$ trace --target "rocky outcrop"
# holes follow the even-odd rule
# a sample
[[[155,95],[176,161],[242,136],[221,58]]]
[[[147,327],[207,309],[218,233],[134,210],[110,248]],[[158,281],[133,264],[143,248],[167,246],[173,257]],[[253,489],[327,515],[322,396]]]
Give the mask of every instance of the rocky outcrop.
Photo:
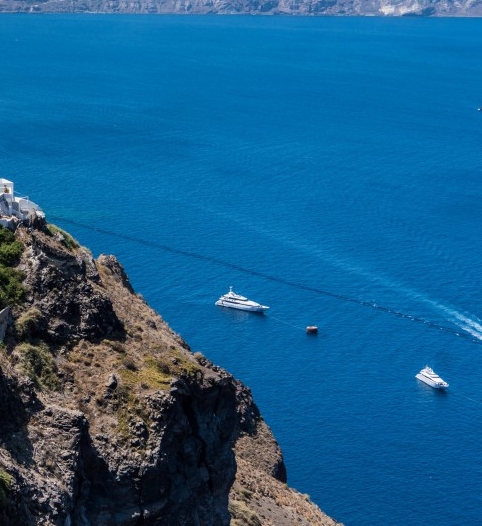
[[[0,0],[0,12],[69,12],[82,13],[86,12],[152,14],[258,14],[262,15],[283,14],[310,16],[452,16],[454,17],[482,16],[482,0],[464,0],[457,2],[453,0],[334,0],[72,0],[68,2],[61,0]]]
[[[63,238],[58,236],[47,236],[39,230],[33,230],[28,236],[25,229],[18,229],[19,236],[26,246],[23,263],[20,268],[25,271],[28,293],[27,302],[38,309],[41,315],[32,327],[33,337],[47,337],[49,343],[62,345],[83,339],[91,341],[99,341],[114,334],[123,335],[123,326],[113,309],[112,303],[107,294],[100,285],[100,278],[95,264],[88,252],[79,250],[71,253],[62,246]]]
[[[186,343],[133,290],[121,265],[113,256],[100,256],[97,260],[61,232],[48,227],[42,230],[28,230],[20,225],[15,235],[25,246],[19,266],[24,273],[27,292],[23,304],[12,307],[0,360],[0,522],[1,526],[58,525],[66,526],[135,525],[291,525],[332,525],[336,523],[321,512],[309,499],[286,486],[286,472],[281,451],[246,387],[198,353],[193,354]]]

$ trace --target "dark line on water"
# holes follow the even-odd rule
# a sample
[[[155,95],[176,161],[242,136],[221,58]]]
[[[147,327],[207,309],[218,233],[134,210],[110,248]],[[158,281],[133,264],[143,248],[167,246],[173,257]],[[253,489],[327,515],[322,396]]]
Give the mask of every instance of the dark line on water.
[[[430,328],[446,332],[468,340],[474,343],[481,344],[482,342],[471,335],[454,328],[445,326],[438,323],[434,322],[383,306],[373,302],[354,298],[341,294],[328,291],[315,287],[292,281],[240,266],[221,259],[171,247],[167,245],[120,233],[101,228],[90,226],[76,221],[55,216],[49,216],[54,220],[62,221],[88,230],[93,231],[150,247],[163,250],[170,253],[180,255],[191,258],[210,262],[248,274],[256,276],[291,287],[334,298],[340,300],[368,307],[405,319],[424,325]]]

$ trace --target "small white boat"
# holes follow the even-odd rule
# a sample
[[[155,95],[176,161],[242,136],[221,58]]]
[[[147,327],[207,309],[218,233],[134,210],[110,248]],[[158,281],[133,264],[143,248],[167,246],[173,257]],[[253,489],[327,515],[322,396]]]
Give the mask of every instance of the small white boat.
[[[310,326],[307,326],[306,328],[306,332],[309,334],[317,334],[318,330],[318,327],[314,325]]]
[[[450,385],[446,382],[429,367],[427,366],[421,370],[416,376],[416,378],[430,386],[439,389],[445,389]]]
[[[228,293],[221,296],[215,303],[215,305],[242,310],[254,312],[263,312],[269,308],[269,307],[262,305],[243,296],[237,294],[233,292],[232,287],[230,287]]]

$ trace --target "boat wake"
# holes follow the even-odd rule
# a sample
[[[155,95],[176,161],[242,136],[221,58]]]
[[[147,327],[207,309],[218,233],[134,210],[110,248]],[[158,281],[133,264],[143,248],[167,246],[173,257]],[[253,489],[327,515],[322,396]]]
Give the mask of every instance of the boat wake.
[[[474,316],[472,318],[460,313],[457,311],[446,307],[440,306],[441,308],[447,316],[447,320],[452,322],[475,339],[482,341],[482,321]]]
[[[436,307],[444,312],[447,320],[456,325],[455,327],[432,321],[420,316],[416,316],[402,311],[381,305],[371,300],[366,300],[349,296],[284,278],[241,266],[222,259],[173,247],[153,241],[112,231],[102,228],[84,224],[76,221],[60,217],[50,217],[83,228],[119,238],[128,241],[169,252],[177,255],[205,261],[269,280],[287,286],[367,307],[418,323],[422,325],[461,337],[476,343],[482,343],[482,322],[476,321],[434,301],[406,288],[398,288],[424,302]]]

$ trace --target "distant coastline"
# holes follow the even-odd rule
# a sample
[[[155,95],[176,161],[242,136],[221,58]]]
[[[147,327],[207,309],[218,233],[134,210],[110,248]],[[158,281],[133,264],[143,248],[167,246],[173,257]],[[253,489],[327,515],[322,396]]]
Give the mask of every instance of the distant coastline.
[[[482,17],[482,4],[467,0],[457,3],[447,0],[432,1],[428,0],[375,0],[371,2],[357,2],[353,0],[277,0],[241,0],[165,0],[140,0],[136,2],[130,2],[126,0],[109,1],[101,0],[72,0],[68,2],[57,0],[49,0],[36,2],[31,0],[0,0],[0,13],[73,13],[140,14],[185,14],[261,15],[333,16],[387,16],[392,17],[409,16],[432,17]]]

